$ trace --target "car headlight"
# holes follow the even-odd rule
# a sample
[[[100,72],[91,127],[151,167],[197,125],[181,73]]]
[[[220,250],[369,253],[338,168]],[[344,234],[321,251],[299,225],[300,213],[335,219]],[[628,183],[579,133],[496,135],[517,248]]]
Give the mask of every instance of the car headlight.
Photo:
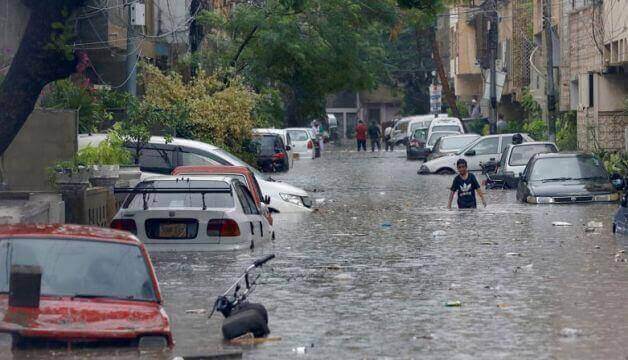
[[[615,201],[619,200],[619,193],[610,193],[612,194],[601,195],[597,195],[594,197],[594,201],[604,202],[608,202]]]
[[[280,197],[285,201],[293,204],[299,206],[311,207],[312,203],[309,197],[307,196],[302,197],[297,195],[291,194],[280,193]]]
[[[528,203],[535,204],[548,204],[553,203],[555,202],[553,198],[551,197],[542,197],[528,196],[526,200],[527,200]]]

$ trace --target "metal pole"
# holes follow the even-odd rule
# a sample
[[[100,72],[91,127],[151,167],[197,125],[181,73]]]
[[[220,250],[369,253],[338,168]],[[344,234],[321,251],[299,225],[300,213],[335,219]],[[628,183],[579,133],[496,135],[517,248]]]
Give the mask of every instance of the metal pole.
[[[126,68],[127,81],[126,86],[127,92],[133,96],[137,96],[137,67],[139,48],[139,44],[135,27],[132,23],[132,5],[137,3],[137,0],[133,0],[128,3],[127,45]]]
[[[493,10],[489,22],[490,62],[490,112],[489,116],[490,128],[490,134],[496,134],[497,114],[497,95],[496,72],[496,62],[498,39],[498,17],[495,0],[492,2]]]
[[[553,56],[553,41],[551,25],[551,0],[545,0],[543,11],[543,21],[546,39],[547,63],[547,77],[546,84],[547,106],[548,132],[548,137],[550,141],[556,141],[556,103],[555,86],[553,72],[554,63]]]

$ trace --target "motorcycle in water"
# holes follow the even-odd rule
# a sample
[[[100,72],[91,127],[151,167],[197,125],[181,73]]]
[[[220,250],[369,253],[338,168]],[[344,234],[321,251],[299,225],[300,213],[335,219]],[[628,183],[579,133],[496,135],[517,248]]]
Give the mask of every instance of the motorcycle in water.
[[[210,319],[216,311],[221,312],[224,317],[222,325],[222,331],[224,339],[231,340],[251,332],[255,338],[266,337],[270,332],[268,325],[268,313],[265,307],[261,304],[248,302],[248,298],[254,290],[260,274],[250,277],[250,273],[255,269],[260,267],[269,261],[276,257],[273,253],[257,260],[245,270],[243,274],[220,296],[216,300],[213,308],[209,316]],[[245,289],[242,289],[241,281],[244,281]]]

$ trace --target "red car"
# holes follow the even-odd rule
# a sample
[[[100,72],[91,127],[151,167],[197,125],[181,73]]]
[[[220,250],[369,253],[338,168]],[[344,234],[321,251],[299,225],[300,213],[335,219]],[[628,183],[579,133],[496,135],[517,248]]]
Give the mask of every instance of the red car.
[[[129,233],[109,229],[72,225],[13,225],[0,227],[0,325],[0,333],[12,334],[14,346],[22,346],[31,342],[74,343],[111,342],[133,345],[154,344],[171,347],[173,343],[169,319],[163,307],[159,286],[149,255],[141,242]]]
[[[222,175],[239,177],[242,182],[246,185],[254,199],[258,204],[264,216],[268,221],[270,225],[273,225],[273,218],[267,206],[270,200],[264,197],[254,174],[247,168],[243,166],[180,166],[173,170],[172,175],[176,176],[181,175]]]

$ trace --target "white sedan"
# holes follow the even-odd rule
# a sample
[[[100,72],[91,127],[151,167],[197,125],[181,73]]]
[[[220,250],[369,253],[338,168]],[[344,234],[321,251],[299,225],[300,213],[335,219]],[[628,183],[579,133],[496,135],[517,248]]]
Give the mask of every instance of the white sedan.
[[[252,248],[273,238],[273,228],[262,214],[246,186],[239,180],[231,177],[217,176],[197,176],[191,177],[166,176],[150,178],[142,181],[135,188],[118,190],[129,194],[111,224],[112,228],[132,232],[152,251],[226,251]]]
[[[309,128],[285,128],[285,132],[289,135],[292,142],[292,149],[294,153],[299,154],[299,158],[304,159],[314,159],[315,157],[314,141],[316,141],[314,137],[312,136]]]

